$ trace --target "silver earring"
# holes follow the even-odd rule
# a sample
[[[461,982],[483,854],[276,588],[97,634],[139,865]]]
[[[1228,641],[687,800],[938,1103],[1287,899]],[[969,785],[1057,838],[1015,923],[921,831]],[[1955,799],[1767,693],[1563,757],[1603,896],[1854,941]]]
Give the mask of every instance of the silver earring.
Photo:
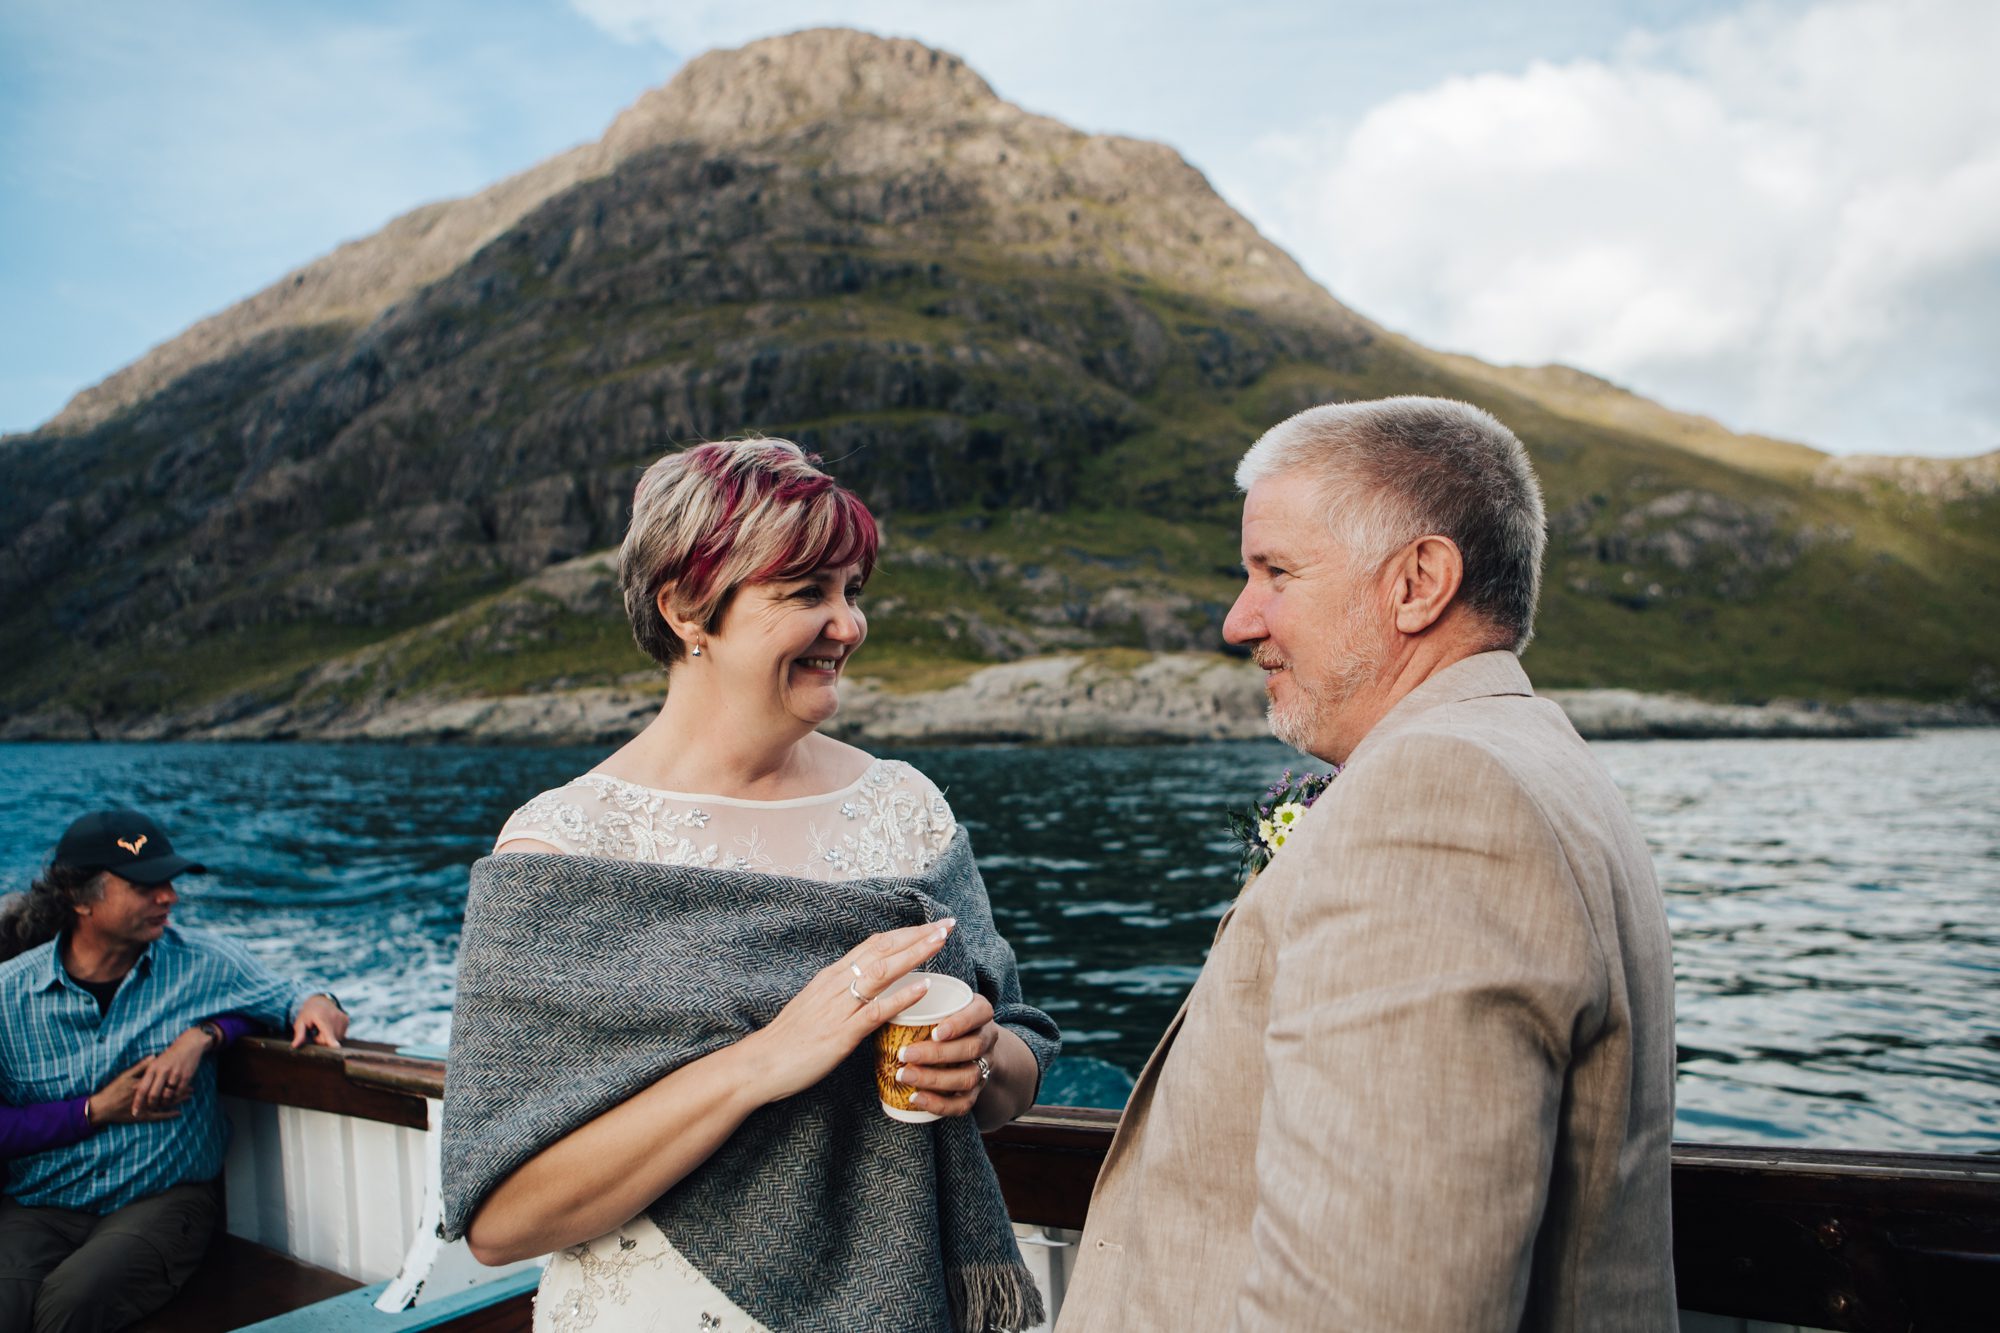
[[[691,656],[698,657],[702,655],[702,649],[700,645],[696,644],[691,649]]]

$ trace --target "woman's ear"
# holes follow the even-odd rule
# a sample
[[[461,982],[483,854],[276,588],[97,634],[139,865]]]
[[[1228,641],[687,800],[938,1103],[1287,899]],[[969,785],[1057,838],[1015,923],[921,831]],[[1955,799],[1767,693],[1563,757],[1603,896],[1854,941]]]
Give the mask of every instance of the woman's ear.
[[[676,584],[670,582],[663,585],[655,594],[655,607],[666,625],[683,643],[691,645],[700,641],[704,628],[700,623],[679,614],[675,601]]]

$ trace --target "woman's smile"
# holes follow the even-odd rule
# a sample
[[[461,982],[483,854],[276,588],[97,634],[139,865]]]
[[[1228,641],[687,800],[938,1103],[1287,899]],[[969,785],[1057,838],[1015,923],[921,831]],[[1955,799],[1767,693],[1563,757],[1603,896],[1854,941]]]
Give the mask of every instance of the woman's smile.
[[[707,645],[704,659],[722,673],[716,684],[747,702],[766,689],[771,691],[762,706],[817,727],[838,709],[837,684],[848,660],[866,638],[867,620],[860,602],[863,581],[859,569],[851,565],[819,570],[803,578],[747,586]],[[769,685],[755,684],[762,674],[754,664],[762,658]]]

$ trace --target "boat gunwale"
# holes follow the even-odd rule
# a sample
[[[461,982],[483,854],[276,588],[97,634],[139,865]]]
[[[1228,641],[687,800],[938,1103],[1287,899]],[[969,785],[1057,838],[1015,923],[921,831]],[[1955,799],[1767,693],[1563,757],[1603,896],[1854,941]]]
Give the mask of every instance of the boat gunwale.
[[[1674,1261],[1681,1308],[1718,1315],[1861,1333],[1991,1327],[1995,1291],[2000,1291],[2000,1157],[1779,1146],[1674,1142],[1672,1146]],[[281,1039],[253,1038],[238,1042],[222,1059],[221,1090],[230,1095],[422,1129],[431,1125],[429,1102],[443,1098],[447,1062],[376,1042],[354,1041],[341,1048],[292,1048]],[[1019,1223],[1079,1231],[1121,1115],[1119,1110],[1041,1105],[984,1136],[1012,1218]]]
[[[1676,1141],[1671,1145],[1676,1171],[1754,1172],[1795,1176],[1890,1177],[2000,1185],[2000,1156],[1983,1155]],[[442,1099],[446,1080],[446,1061],[430,1056],[409,1054],[390,1044],[355,1040],[338,1049],[312,1046],[296,1049],[278,1038],[246,1038],[229,1054],[223,1071],[224,1091],[258,1100],[279,1100],[268,1085],[279,1069],[336,1070],[354,1087],[404,1098]],[[1027,1146],[1070,1148],[1094,1146],[1118,1127],[1120,1109],[1037,1104],[1015,1121],[987,1134]],[[387,1108],[370,1102],[341,1113],[405,1124],[408,1113],[403,1107]]]

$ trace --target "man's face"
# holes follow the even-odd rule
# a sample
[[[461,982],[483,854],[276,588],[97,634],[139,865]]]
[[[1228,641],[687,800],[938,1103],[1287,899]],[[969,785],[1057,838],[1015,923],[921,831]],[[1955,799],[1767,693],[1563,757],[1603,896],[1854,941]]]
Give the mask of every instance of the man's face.
[[[1265,670],[1271,730],[1285,744],[1336,763],[1359,737],[1348,714],[1357,695],[1379,679],[1389,662],[1394,642],[1386,591],[1373,571],[1356,568],[1352,553],[1328,533],[1309,486],[1280,474],[1257,482],[1249,491],[1244,506],[1242,556],[1248,580],[1224,622],[1225,640],[1251,647],[1254,661]]]
[[[151,886],[140,885],[108,872],[104,875],[102,892],[96,900],[79,905],[77,930],[91,934],[107,944],[144,947],[162,935],[178,897],[171,881]]]

